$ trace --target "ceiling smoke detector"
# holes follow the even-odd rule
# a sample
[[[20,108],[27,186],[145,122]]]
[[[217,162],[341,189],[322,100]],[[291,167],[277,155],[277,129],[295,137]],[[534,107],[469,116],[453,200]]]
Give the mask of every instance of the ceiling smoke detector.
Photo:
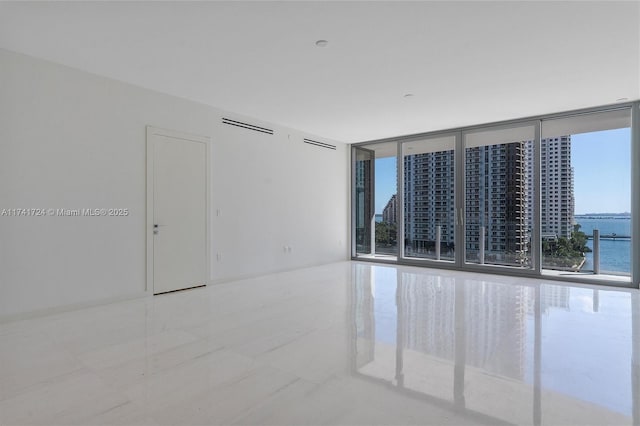
[[[328,41],[326,40],[317,40],[315,43],[315,44],[317,47],[321,47],[323,48],[327,46],[328,45]]]

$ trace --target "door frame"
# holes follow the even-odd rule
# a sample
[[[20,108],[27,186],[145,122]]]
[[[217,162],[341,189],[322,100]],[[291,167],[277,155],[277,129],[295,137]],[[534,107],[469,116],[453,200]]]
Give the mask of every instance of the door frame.
[[[542,252],[540,238],[540,227],[541,223],[540,208],[541,195],[540,156],[540,141],[541,127],[540,120],[522,120],[503,124],[493,124],[461,130],[456,152],[461,167],[456,172],[456,179],[460,184],[456,199],[456,210],[459,214],[459,229],[461,249],[460,257],[456,259],[456,265],[462,270],[481,273],[511,272],[518,276],[537,276],[541,275],[540,269]],[[468,135],[473,133],[509,130],[525,127],[532,127],[534,135],[532,140],[534,145],[533,172],[533,180],[534,184],[533,193],[533,215],[532,219],[533,227],[531,236],[532,240],[530,244],[532,267],[527,269],[519,268],[512,266],[473,263],[466,260],[466,221],[467,217],[466,198],[466,140]]]
[[[441,131],[433,132],[425,136],[412,137],[404,138],[398,141],[397,164],[397,206],[396,215],[398,222],[397,230],[398,250],[398,260],[401,262],[407,262],[425,267],[439,267],[443,265],[450,266],[462,266],[457,253],[462,242],[459,241],[460,228],[458,224],[459,220],[459,201],[458,190],[464,183],[464,176],[457,171],[464,167],[464,159],[460,160],[457,153],[460,149],[461,131]],[[453,160],[454,174],[454,241],[455,253],[453,261],[446,261],[427,258],[407,257],[405,251],[405,226],[406,226],[404,209],[405,201],[404,192],[406,183],[404,177],[405,173],[404,160],[404,145],[413,142],[427,141],[447,137],[454,137],[454,156]]]
[[[357,215],[356,209],[357,203],[357,194],[355,190],[356,176],[356,167],[357,157],[356,152],[361,151],[371,155],[372,160],[368,178],[369,178],[371,187],[371,195],[368,203],[371,209],[372,215],[370,219],[370,233],[371,255],[375,254],[375,158],[375,151],[358,146],[352,146],[351,149],[351,208],[351,254],[352,258],[357,257],[357,248],[356,235],[357,231],[356,227]]]
[[[209,162],[211,138],[207,136],[203,136],[179,131],[160,128],[147,125],[146,128],[146,221],[145,225],[146,233],[146,273],[145,292],[153,294],[154,288],[154,182],[154,151],[153,136],[159,136],[199,143],[203,143],[205,147],[205,253],[206,260],[205,267],[206,274],[205,281],[207,285],[210,280],[211,270],[210,249],[210,238],[209,234],[210,226],[210,179]]]

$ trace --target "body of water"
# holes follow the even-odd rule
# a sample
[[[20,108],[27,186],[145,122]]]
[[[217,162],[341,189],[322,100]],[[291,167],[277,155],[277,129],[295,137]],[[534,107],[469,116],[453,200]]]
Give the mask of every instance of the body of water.
[[[626,274],[630,274],[631,264],[631,239],[618,239],[616,240],[600,239],[600,273]],[[631,221],[629,217],[602,217],[590,216],[586,217],[576,216],[575,219],[577,223],[581,225],[581,230],[588,235],[592,235],[594,229],[598,229],[601,235],[609,235],[614,234],[627,236],[631,236]],[[587,253],[585,265],[581,268],[585,271],[593,270],[593,253]],[[589,240],[587,245],[593,249],[593,240]]]

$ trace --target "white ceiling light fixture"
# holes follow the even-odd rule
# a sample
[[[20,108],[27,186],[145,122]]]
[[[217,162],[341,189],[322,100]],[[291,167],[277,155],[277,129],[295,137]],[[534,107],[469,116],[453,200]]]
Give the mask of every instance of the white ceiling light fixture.
[[[327,47],[328,43],[328,41],[326,40],[321,40],[323,39],[315,41],[315,45],[318,47],[322,47],[321,48]]]
[[[410,93],[408,93],[403,96],[405,98],[409,98],[414,97],[414,94]]]

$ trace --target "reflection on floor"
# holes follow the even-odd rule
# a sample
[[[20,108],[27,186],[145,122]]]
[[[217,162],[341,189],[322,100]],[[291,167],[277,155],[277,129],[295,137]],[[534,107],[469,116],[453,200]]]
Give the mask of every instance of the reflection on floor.
[[[640,295],[639,291],[560,284],[536,280],[357,262],[345,262],[228,283],[195,290],[135,300],[0,325],[0,424],[490,424],[640,424]]]
[[[376,254],[358,254],[358,258],[361,259],[376,260],[393,261],[397,261],[397,256],[392,254],[378,253],[374,253]]]

